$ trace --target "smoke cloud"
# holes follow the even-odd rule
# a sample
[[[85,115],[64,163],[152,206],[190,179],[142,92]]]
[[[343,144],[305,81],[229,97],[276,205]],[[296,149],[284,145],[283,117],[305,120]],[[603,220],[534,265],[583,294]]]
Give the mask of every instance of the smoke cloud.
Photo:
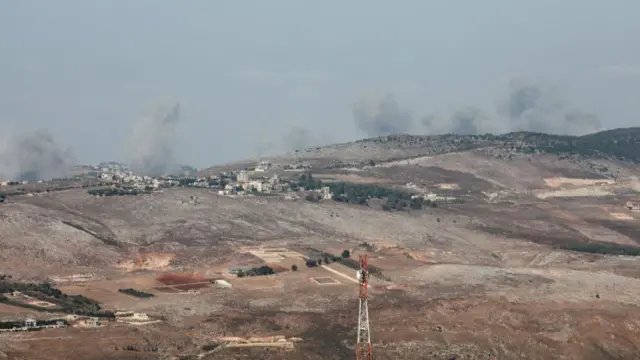
[[[565,114],[565,122],[567,129],[567,133],[572,134],[583,134],[596,132],[602,129],[601,123],[599,119],[596,115],[579,111],[573,111]]]
[[[389,94],[379,102],[377,106],[373,109],[362,100],[355,103],[352,107],[352,113],[356,123],[357,128],[365,133],[369,136],[378,136],[396,133],[405,133],[412,129],[413,123],[413,119],[409,113],[401,109],[392,94]]]
[[[473,135],[490,132],[491,128],[488,117],[485,112],[478,108],[469,106],[453,111],[450,117],[443,120],[437,121],[437,118],[433,115],[424,116],[421,120],[421,124],[423,128],[423,132],[427,134],[440,134],[447,133],[463,135]]]
[[[543,89],[537,84],[527,79],[514,79],[510,82],[507,95],[498,109],[499,114],[505,116],[508,120],[509,131],[528,131],[572,135],[579,135],[600,130],[601,124],[596,115],[579,111],[567,111],[567,102],[551,89]]]
[[[435,119],[436,119],[434,115],[426,115],[421,118],[421,124],[424,128],[429,129],[431,129],[435,124]]]
[[[179,170],[179,167],[175,161],[174,156],[174,150],[175,128],[180,119],[180,104],[175,104],[170,107],[161,106],[157,108],[153,115],[143,118],[136,124],[129,144],[130,150],[130,163],[133,170],[138,174],[150,176],[158,176],[172,173]]]
[[[454,112],[451,118],[450,123],[451,128],[448,132],[455,134],[466,135],[475,135],[480,133],[484,128],[487,117],[482,110],[472,107],[468,107]]]
[[[30,181],[49,180],[53,178],[67,176],[69,170],[74,164],[76,159],[71,148],[62,149],[58,146],[49,132],[45,130],[38,130],[14,139],[6,138],[0,141],[0,179],[19,181],[25,180]]]
[[[289,150],[299,150],[304,149],[310,146],[313,141],[311,132],[305,128],[296,126],[291,129],[287,134],[285,134],[282,140],[285,147]]]
[[[311,147],[324,145],[332,141],[326,136],[322,136],[307,129],[296,125],[295,127],[291,128],[289,132],[282,137],[282,142],[287,151],[303,150]]]

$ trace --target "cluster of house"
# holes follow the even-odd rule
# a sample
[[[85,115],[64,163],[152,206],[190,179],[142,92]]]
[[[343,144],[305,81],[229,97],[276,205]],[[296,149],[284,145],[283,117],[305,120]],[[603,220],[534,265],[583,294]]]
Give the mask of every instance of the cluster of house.
[[[162,187],[169,187],[177,185],[179,181],[172,178],[155,178],[147,176],[140,176],[135,174],[131,171],[117,171],[113,172],[102,172],[99,176],[101,180],[109,181],[115,184],[126,185],[142,188],[149,187],[156,189]]]
[[[224,184],[218,191],[220,195],[230,195],[234,194],[241,195],[254,192],[270,194],[271,193],[276,193],[286,191],[287,184],[281,183],[279,176],[276,174],[268,178],[263,176],[253,179],[250,178],[248,170],[241,170],[234,174],[237,181]],[[227,174],[232,176],[233,174]]]
[[[24,185],[30,183],[26,180],[22,180],[24,181],[0,181],[0,186],[5,186],[18,185],[22,184]],[[40,184],[43,181],[39,181]]]
[[[405,186],[407,189],[418,192],[420,195],[413,195],[412,198],[422,198],[429,201],[433,203],[455,203],[461,200],[457,197],[447,196],[442,196],[435,193],[431,192],[424,186],[420,186],[416,184],[412,183],[407,183]]]
[[[38,322],[35,318],[27,317],[22,323],[21,325],[15,324],[12,328],[0,329],[0,331],[5,332],[10,332],[29,331],[48,328],[62,328],[67,327],[67,323],[61,320],[57,320],[54,322],[48,322],[45,324],[38,324]]]
[[[113,162],[103,162],[99,164],[95,165],[90,165],[89,168],[96,171],[105,172],[109,172],[113,173],[118,172],[126,172],[130,170],[130,169],[127,165],[111,161]]]

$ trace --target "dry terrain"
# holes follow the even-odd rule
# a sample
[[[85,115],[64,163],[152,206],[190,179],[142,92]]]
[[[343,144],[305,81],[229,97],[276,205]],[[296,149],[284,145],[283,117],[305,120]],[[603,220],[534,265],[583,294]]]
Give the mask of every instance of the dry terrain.
[[[357,169],[313,169],[316,178],[404,187],[408,181],[428,192],[465,200],[461,202],[406,212],[392,212],[327,200],[316,203],[272,197],[227,197],[209,190],[180,188],[139,196],[91,197],[81,188],[30,196],[17,196],[0,206],[0,273],[22,281],[52,281],[63,293],[83,295],[100,302],[104,309],[146,313],[155,321],[147,323],[107,322],[98,327],[80,326],[31,332],[0,333],[0,358],[17,359],[344,359],[353,358],[357,316],[357,287],[354,268],[338,262],[308,268],[305,259],[315,251],[338,255],[348,249],[353,259],[364,253],[383,276],[371,278],[370,319],[375,359],[511,359],[640,359],[640,256],[640,226],[640,215],[623,207],[627,201],[638,198],[635,187],[640,168],[632,163],[615,162],[621,175],[614,179],[547,154],[511,160],[493,157],[478,151],[426,155],[406,150],[393,151],[380,159],[372,148],[362,151],[337,147],[311,152],[319,159],[356,157],[375,158],[377,164]],[[0,319],[53,318],[60,315],[0,303]],[[229,268],[254,268],[269,264],[276,274],[238,278]],[[155,295],[145,299],[118,291],[129,288]],[[393,158],[417,154],[407,161]],[[184,201],[197,194],[198,203]]]

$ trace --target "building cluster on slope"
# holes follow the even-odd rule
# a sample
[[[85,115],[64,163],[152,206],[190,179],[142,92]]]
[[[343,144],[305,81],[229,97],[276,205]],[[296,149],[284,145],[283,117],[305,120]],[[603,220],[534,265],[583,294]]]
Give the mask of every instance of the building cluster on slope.
[[[634,212],[640,212],[640,202],[632,201],[628,201],[626,204],[626,208],[631,211]]]
[[[456,203],[461,201],[458,197],[446,196],[439,195],[431,191],[425,186],[420,186],[416,184],[410,182],[405,185],[406,188],[410,190],[418,193],[418,195],[413,195],[412,198],[422,198],[429,201],[433,203]],[[448,189],[453,187],[446,187],[447,184],[441,184],[440,186],[441,190],[443,188]]]

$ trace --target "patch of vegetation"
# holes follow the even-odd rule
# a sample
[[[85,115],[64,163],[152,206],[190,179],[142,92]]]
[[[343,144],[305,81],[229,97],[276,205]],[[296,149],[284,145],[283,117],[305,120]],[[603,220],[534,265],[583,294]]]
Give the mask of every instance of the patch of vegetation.
[[[244,271],[239,271],[237,274],[238,277],[260,276],[275,274],[274,270],[268,266],[263,266],[256,268],[252,268],[248,270]]]
[[[0,329],[8,329],[21,328],[25,326],[24,322],[20,321],[0,321]],[[69,325],[67,321],[62,319],[52,319],[50,320],[42,320],[36,321],[36,326],[42,326],[57,325],[59,321],[66,326]],[[29,329],[32,331],[40,330],[42,329]]]
[[[126,288],[117,290],[121,293],[127,294],[133,296],[141,298],[147,298],[154,297],[154,295],[150,293],[140,291],[130,288]]]
[[[202,350],[207,352],[212,351],[216,349],[221,345],[217,343],[212,343],[210,344],[206,344],[202,346]]]
[[[527,133],[508,134],[504,136],[514,137],[514,135],[518,135],[525,143],[519,150],[523,152],[543,152],[559,154],[580,155],[598,157],[611,157],[623,160],[629,160],[635,162],[640,162],[640,128],[629,128],[625,129],[616,129],[580,136],[566,136],[535,133]]]
[[[41,301],[45,301],[54,304],[56,307],[41,307],[14,300],[5,295],[0,296],[0,302],[16,306],[42,311],[59,311],[74,314],[101,317],[114,317],[113,312],[102,311],[100,304],[96,301],[81,295],[68,295],[53,287],[48,283],[43,283],[39,284],[33,283],[26,283],[10,282],[6,280],[0,280],[0,294],[6,294],[18,292]]]
[[[360,266],[359,261],[350,258],[351,253],[347,250],[344,250],[341,255],[343,256],[338,256],[312,248],[307,248],[312,252],[318,254],[322,257],[328,259],[332,262],[336,262],[355,270],[359,270]],[[379,278],[388,281],[392,280],[383,274],[382,269],[376,267],[368,264],[368,269],[370,274]],[[343,255],[347,255],[346,257]]]
[[[563,244],[557,247],[568,250],[581,252],[601,254],[613,255],[640,256],[640,248],[636,247],[629,246],[617,244],[607,243],[578,243],[576,244]]]
[[[197,180],[195,177],[185,177],[187,178],[182,178],[178,180],[178,185],[183,187],[187,187],[191,186],[198,181]]]
[[[539,244],[543,244],[558,249],[589,253],[608,255],[640,256],[640,247],[620,244],[592,241],[586,242],[579,239],[572,238],[569,236],[564,237],[560,235],[551,236],[548,234],[527,232],[523,229],[521,231],[484,226],[478,229],[488,233],[516,238],[523,238]]]
[[[431,205],[431,202],[420,197],[416,198],[412,198],[412,194],[406,191],[394,189],[373,184],[357,184],[342,182],[336,182],[324,183],[320,180],[314,179],[311,173],[305,173],[300,175],[297,181],[291,184],[292,191],[302,187],[306,190],[318,190],[324,187],[328,187],[334,201],[365,206],[369,206],[369,200],[374,199],[381,199],[385,200],[381,207],[387,211],[405,211],[410,209],[419,210],[425,205]],[[320,196],[316,194],[310,194],[305,197],[306,201],[316,202],[320,200]]]
[[[335,261],[350,268],[355,270],[359,270],[360,266],[359,262],[353,259],[339,258]],[[369,264],[368,267],[369,274],[386,281],[390,281],[392,280],[384,275],[381,269]]]
[[[4,192],[0,192],[0,203],[3,203],[5,201],[6,197],[6,196]]]
[[[143,189],[133,188],[114,188],[96,189],[92,189],[87,191],[88,194],[94,196],[132,196],[151,193],[153,189],[151,186],[148,186]]]

